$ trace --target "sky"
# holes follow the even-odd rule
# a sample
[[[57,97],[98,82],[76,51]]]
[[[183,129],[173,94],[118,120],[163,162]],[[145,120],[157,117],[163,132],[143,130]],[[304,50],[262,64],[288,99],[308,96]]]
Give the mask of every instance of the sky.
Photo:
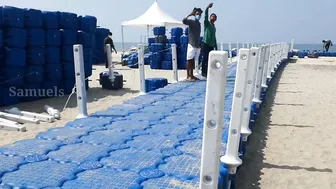
[[[213,8],[209,11],[216,13],[218,17],[216,24],[217,32],[217,41],[225,43],[230,42],[234,43],[237,42],[260,43],[285,41],[289,43],[292,38],[298,43],[304,44],[319,43],[324,39],[328,39],[336,41],[336,31],[335,14],[336,0],[232,0],[228,1],[222,0],[158,0],[159,6],[167,13],[177,20],[182,20],[185,16],[189,14],[194,7],[200,7],[204,10],[209,3],[214,3]],[[136,18],[142,14],[153,4],[154,0],[52,0],[0,0],[1,5],[15,6],[22,8],[31,8],[45,10],[71,12],[80,15],[91,15],[97,17],[99,26],[110,29],[113,33],[114,42],[121,42],[121,22]],[[146,34],[146,29],[139,27],[125,27],[124,32],[125,38],[125,42],[140,42],[140,36]]]

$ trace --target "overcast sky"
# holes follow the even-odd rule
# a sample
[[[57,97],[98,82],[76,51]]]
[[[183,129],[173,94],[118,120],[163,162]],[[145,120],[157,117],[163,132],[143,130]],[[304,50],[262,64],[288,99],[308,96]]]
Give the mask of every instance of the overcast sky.
[[[228,1],[220,0],[158,0],[160,7],[166,12],[176,19],[181,20],[185,16],[190,13],[193,7],[200,7],[204,9],[211,1],[215,4],[211,11],[218,15],[218,20],[216,24],[218,42],[262,42],[289,41],[294,37],[297,43],[321,43],[322,39],[330,39],[335,41],[336,29],[335,14],[336,0],[230,0]],[[108,28],[113,32],[115,41],[121,41],[121,32],[120,25],[122,21],[130,20],[139,16],[147,10],[155,0],[0,0],[1,5],[9,5],[24,8],[32,8],[44,10],[52,10],[72,12],[82,15],[92,15],[98,17],[98,25]],[[141,35],[146,33],[145,28],[127,27],[125,30],[125,41],[132,42],[138,42]]]

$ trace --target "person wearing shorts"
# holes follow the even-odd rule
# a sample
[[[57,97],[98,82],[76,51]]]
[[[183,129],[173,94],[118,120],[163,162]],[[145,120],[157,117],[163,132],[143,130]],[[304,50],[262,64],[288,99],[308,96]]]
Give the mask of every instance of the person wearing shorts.
[[[187,53],[187,81],[195,81],[199,79],[195,77],[193,73],[193,69],[195,68],[195,60],[199,58],[200,54],[200,42],[201,28],[201,24],[199,20],[201,19],[201,15],[203,11],[199,8],[194,8],[191,14],[190,14],[185,18],[183,20],[183,24],[189,26],[188,46]],[[187,19],[191,16],[194,16],[194,19]]]

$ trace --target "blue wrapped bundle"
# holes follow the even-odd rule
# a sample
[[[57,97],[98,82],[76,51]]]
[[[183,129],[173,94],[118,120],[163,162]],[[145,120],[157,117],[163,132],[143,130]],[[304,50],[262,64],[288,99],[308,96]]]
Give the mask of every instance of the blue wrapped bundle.
[[[29,65],[25,70],[25,84],[28,83],[41,83],[43,81],[44,77],[44,66],[42,65]]]
[[[78,27],[77,18],[77,14],[66,12],[58,12],[59,18],[59,22],[61,30],[62,29],[72,29],[76,30],[80,28],[76,28]]]
[[[59,30],[55,30],[49,29],[51,30],[45,30],[45,42],[46,46],[57,46],[57,47],[61,45],[61,34]]]
[[[26,51],[24,49],[14,48],[5,48],[5,65],[11,67],[19,67],[21,70],[21,68],[26,66]]]
[[[183,28],[177,27],[176,28],[172,28],[171,31],[171,36],[175,36],[179,37],[183,35]]]
[[[59,29],[59,18],[57,12],[45,11],[43,11],[42,14],[43,23],[43,27],[46,29]]]
[[[43,26],[43,17],[42,12],[41,10],[31,9],[26,9],[24,10],[25,26],[27,28],[42,28]]]
[[[161,35],[165,35],[166,33],[166,28],[163,26],[159,27],[155,27],[153,28],[153,32],[155,36]]]
[[[45,45],[45,34],[44,30],[40,29],[28,29],[27,32],[27,46],[30,47],[41,47]]]
[[[6,6],[2,7],[2,22],[3,26],[8,27],[23,28],[24,26],[24,10],[19,8],[9,6]]]
[[[83,45],[84,48],[92,48],[93,46],[93,37],[92,33],[85,32],[81,31],[78,31],[78,42]]]
[[[60,56],[61,56],[60,49],[59,47],[48,47],[46,48],[45,49],[45,63],[48,64],[60,64],[60,59],[61,61]]]
[[[44,76],[45,80],[52,81],[58,81],[62,80],[63,76],[63,72],[62,68],[63,68],[61,64],[46,64],[44,70],[45,68]]]
[[[28,65],[41,65],[45,64],[45,49],[43,48],[31,48],[27,49],[27,61]]]
[[[5,46],[8,47],[18,48],[22,48],[26,47],[27,41],[27,33],[25,29],[15,28],[9,28],[5,30],[4,35],[5,33],[4,38]]]
[[[97,18],[93,16],[89,16],[87,15],[85,16],[80,18],[80,29],[83,31],[91,33],[95,32],[95,31],[97,27]]]
[[[77,34],[77,30],[63,29],[65,30],[61,30],[61,44],[64,45],[73,45],[77,43],[77,38],[78,38]]]

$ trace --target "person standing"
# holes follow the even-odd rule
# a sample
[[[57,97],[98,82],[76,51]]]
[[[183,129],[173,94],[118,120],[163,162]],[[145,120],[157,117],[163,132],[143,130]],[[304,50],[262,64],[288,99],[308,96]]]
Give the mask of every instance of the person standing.
[[[215,23],[217,19],[217,15],[213,13],[210,16],[210,20],[209,17],[209,9],[212,8],[213,4],[214,3],[210,3],[206,9],[205,11],[204,26],[204,35],[202,52],[203,57],[202,62],[202,75],[203,77],[207,77],[208,63],[208,59],[210,51],[217,49],[216,30]]]
[[[326,40],[328,41],[324,40],[322,41],[323,45],[323,50],[327,52],[329,51],[330,46],[334,46],[333,45],[331,40]]]
[[[111,48],[112,53],[114,51],[117,55],[117,50],[115,48],[112,37],[112,33],[110,32],[109,31],[108,35],[104,40],[104,44],[105,60],[106,60],[105,67],[108,68],[107,53],[106,45],[109,44]]]
[[[199,58],[200,54],[200,45],[201,25],[200,21],[203,11],[199,8],[194,8],[191,14],[190,14],[185,18],[184,18],[182,22],[186,25],[189,26],[188,47],[187,52],[187,81],[194,81],[199,79],[195,77],[193,73],[193,69],[195,68],[195,60]],[[187,19],[192,16],[194,16],[194,19]]]

